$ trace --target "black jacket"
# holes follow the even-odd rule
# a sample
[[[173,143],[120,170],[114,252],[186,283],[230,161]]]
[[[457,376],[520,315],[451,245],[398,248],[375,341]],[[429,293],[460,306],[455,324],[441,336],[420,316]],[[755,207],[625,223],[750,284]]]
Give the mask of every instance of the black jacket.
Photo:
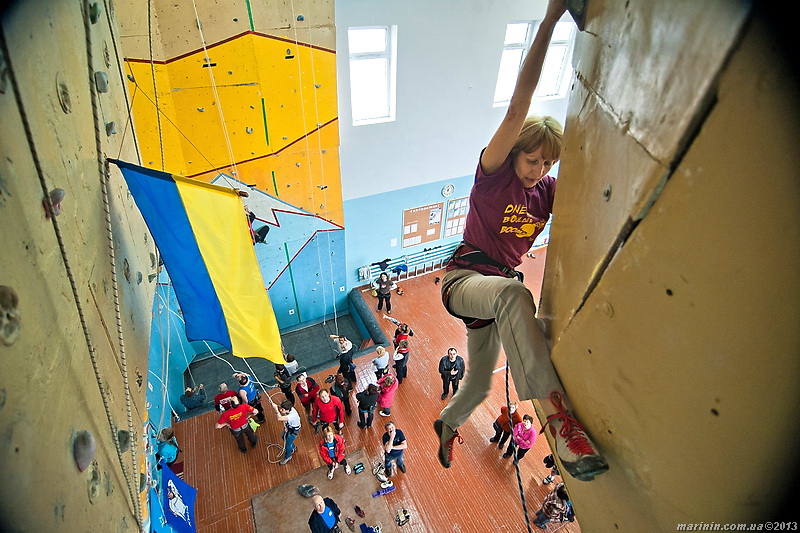
[[[311,533],[329,533],[334,530],[327,527],[324,520],[321,515],[315,510],[313,510],[308,522]],[[324,500],[325,505],[332,511],[336,518],[336,524],[338,524],[341,511],[335,502],[331,499],[326,497]]]

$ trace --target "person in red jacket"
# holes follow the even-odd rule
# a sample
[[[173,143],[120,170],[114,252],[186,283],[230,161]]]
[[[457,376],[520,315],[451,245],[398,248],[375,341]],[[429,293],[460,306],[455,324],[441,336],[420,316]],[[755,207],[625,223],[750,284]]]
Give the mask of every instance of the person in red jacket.
[[[237,406],[229,405],[222,413],[215,427],[218,429],[225,427],[229,427],[237,443],[239,449],[242,453],[246,453],[247,449],[244,442],[244,435],[246,435],[250,443],[251,449],[256,446],[258,439],[249,424],[249,419],[257,414],[257,410],[245,402]]]
[[[313,405],[312,414],[312,422],[315,426],[315,434],[321,425],[328,424],[333,424],[339,430],[343,429],[344,411],[343,404],[339,398],[331,395],[329,389],[322,389]]]
[[[335,433],[333,427],[329,425],[324,430],[324,435],[319,445],[320,454],[324,462],[328,465],[329,471],[327,475],[328,479],[332,479],[336,468],[340,465],[345,467],[345,474],[350,475],[352,471],[345,458],[345,447],[344,438],[340,435]]]
[[[311,411],[320,389],[320,387],[313,378],[306,376],[308,375],[304,372],[297,376],[295,392],[300,400],[308,415],[309,422],[312,422]]]
[[[380,378],[377,383],[378,387],[378,398],[377,405],[382,408],[378,413],[382,416],[390,416],[391,412],[391,407],[393,403],[394,397],[398,387],[398,382],[392,374],[387,374]]]
[[[522,415],[517,411],[518,403],[511,400],[510,405],[511,418],[509,421],[509,408],[503,404],[500,415],[493,424],[493,428],[495,431],[495,435],[488,442],[497,443],[498,449],[502,449],[512,432],[514,426],[522,422]],[[514,446],[509,442],[508,453],[510,454]]]

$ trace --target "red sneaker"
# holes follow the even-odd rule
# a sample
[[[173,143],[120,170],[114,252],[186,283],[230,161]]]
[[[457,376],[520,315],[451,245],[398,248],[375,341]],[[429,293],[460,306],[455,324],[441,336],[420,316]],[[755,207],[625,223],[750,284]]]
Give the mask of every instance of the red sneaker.
[[[558,410],[557,414],[549,415],[540,433],[548,426],[555,443],[555,450],[568,473],[577,479],[583,481],[592,481],[594,477],[607,471],[609,467],[605,459],[588,436],[585,429],[563,405],[561,395],[554,390],[550,395],[550,401]]]

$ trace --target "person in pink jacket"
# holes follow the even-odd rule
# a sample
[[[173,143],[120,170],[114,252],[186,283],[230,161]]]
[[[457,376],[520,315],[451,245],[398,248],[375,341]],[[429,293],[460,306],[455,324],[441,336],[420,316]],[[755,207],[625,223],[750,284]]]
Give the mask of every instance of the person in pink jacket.
[[[387,374],[380,378],[377,383],[379,388],[377,405],[381,407],[381,411],[378,413],[382,416],[390,416],[390,411],[396,391],[399,385],[397,380],[392,374]]]
[[[536,439],[537,433],[533,426],[533,420],[532,416],[527,414],[523,416],[523,421],[515,425],[513,429],[513,441],[515,445],[516,453],[515,461],[520,461],[532,446]],[[511,457],[510,450],[503,454],[504,459]]]

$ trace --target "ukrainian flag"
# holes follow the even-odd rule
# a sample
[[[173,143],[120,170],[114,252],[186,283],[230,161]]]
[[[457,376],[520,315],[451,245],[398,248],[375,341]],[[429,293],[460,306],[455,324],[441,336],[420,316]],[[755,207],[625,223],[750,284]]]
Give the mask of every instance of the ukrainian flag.
[[[121,170],[135,201],[158,247],[171,280],[185,320],[186,335],[189,340],[212,340],[228,348],[232,354],[241,357],[262,357],[277,363],[284,363],[277,323],[259,269],[243,205],[237,192],[229,188],[209,184],[116,160],[110,159]]]

